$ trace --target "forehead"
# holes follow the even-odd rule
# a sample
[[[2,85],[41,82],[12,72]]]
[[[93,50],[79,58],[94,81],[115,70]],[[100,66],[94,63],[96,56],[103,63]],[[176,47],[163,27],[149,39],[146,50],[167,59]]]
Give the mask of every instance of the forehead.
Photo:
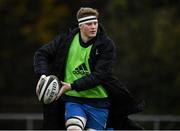
[[[90,22],[84,23],[86,25],[97,24],[99,22],[95,21]]]

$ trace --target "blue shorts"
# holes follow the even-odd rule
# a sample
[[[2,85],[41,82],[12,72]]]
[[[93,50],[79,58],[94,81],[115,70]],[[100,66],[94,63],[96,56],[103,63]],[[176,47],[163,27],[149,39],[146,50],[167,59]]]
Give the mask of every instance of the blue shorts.
[[[86,104],[81,104],[69,102],[68,101],[65,105],[65,120],[66,120],[71,117],[76,116],[80,116],[85,118],[86,120],[87,118],[87,122],[85,128],[85,129],[89,128],[99,130],[103,130],[105,129],[108,116],[108,109],[97,108],[90,106]]]

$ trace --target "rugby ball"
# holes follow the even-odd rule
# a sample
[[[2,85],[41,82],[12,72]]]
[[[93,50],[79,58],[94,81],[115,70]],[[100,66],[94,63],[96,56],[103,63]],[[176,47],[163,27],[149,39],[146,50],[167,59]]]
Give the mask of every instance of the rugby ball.
[[[38,98],[40,102],[41,100],[44,104],[48,104],[52,102],[56,99],[58,92],[59,94],[60,86],[59,81],[57,77],[53,75],[47,76],[47,78],[44,74],[43,77],[42,75],[39,81],[38,88],[39,95]]]

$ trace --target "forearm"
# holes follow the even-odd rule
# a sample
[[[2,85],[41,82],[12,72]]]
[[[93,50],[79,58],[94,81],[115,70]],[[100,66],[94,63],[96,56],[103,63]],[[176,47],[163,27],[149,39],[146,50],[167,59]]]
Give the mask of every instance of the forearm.
[[[102,85],[104,82],[108,80],[108,78],[113,74],[109,72],[96,73],[98,72],[92,72],[90,75],[82,77],[83,78],[78,79],[71,84],[72,89],[77,91],[81,91],[93,88],[98,85]]]

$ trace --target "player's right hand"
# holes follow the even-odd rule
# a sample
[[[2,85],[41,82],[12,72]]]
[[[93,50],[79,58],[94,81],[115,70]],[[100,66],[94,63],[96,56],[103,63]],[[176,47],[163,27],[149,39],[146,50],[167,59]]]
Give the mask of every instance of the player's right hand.
[[[36,94],[39,98],[40,92],[40,88],[44,82],[42,81],[45,80],[46,76],[47,75],[41,75],[41,76],[37,84],[36,89]]]

